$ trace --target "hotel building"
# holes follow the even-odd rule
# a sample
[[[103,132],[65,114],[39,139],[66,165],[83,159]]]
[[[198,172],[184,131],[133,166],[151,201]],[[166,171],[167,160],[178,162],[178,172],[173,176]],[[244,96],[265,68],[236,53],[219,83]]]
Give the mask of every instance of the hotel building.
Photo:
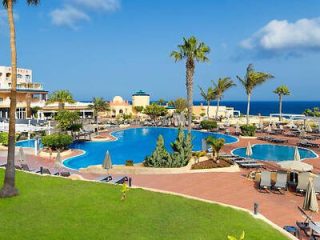
[[[17,104],[16,119],[23,119],[31,117],[31,108],[34,107],[39,106],[39,107],[44,105],[47,98],[48,91],[44,91],[42,84],[33,82],[32,70],[19,68],[17,70]],[[11,67],[0,66],[0,118],[8,118],[9,114],[10,102],[10,94],[12,83],[12,74]]]

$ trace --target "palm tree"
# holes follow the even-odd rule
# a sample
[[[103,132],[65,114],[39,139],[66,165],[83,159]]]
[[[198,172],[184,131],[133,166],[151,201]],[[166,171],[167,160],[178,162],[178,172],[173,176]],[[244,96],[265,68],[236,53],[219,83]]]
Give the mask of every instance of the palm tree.
[[[160,98],[157,103],[161,106],[165,104],[166,102],[164,99]]]
[[[210,51],[210,48],[204,43],[199,41],[193,36],[187,39],[183,37],[183,44],[178,46],[178,50],[171,53],[171,57],[175,59],[176,62],[181,60],[186,59],[186,86],[187,90],[188,112],[188,131],[191,131],[192,112],[193,102],[193,81],[195,69],[195,61],[200,62],[205,62],[209,61],[207,55]]]
[[[274,76],[270,74],[262,72],[256,72],[252,64],[249,64],[247,68],[247,70],[246,74],[244,78],[237,76],[238,79],[245,89],[247,96],[247,107],[246,122],[247,126],[249,124],[250,104],[251,96],[254,88],[257,86],[262,84],[266,81],[270,79],[274,78]]]
[[[207,103],[207,116],[209,120],[209,116],[210,102],[215,99],[216,99],[216,96],[212,88],[210,87],[209,87],[206,92],[203,88],[202,89],[199,85],[200,93],[203,98]]]
[[[290,93],[289,89],[286,85],[282,85],[278,87],[273,91],[273,92],[279,96],[279,120],[282,121],[282,100],[283,96],[287,96],[291,94]]]
[[[213,90],[216,96],[217,101],[217,105],[215,118],[218,119],[219,108],[221,99],[222,99],[224,92],[234,86],[236,86],[236,85],[229,77],[225,77],[223,78],[219,78],[217,83],[216,84],[213,80],[212,82],[214,86],[214,90]]]
[[[98,123],[98,114],[99,112],[108,111],[110,110],[109,104],[101,97],[94,97],[92,101],[92,105],[90,105],[90,109],[91,107],[94,111],[94,115],[96,122],[97,125]]]
[[[54,103],[58,102],[59,106],[59,110],[63,110],[65,106],[65,103],[73,103],[75,102],[71,93],[67,90],[60,90],[56,91],[51,94],[50,94],[49,98],[47,102],[47,104]]]
[[[3,6],[7,9],[9,26],[10,30],[10,37],[11,59],[11,69],[12,73],[11,78],[10,106],[9,121],[9,132],[8,149],[7,164],[5,172],[4,184],[0,192],[0,198],[16,196],[19,192],[15,186],[15,133],[16,135],[15,127],[16,119],[15,119],[17,99],[17,93],[16,89],[17,81],[17,61],[16,38],[15,27],[13,10],[13,6],[16,1],[14,0],[3,0],[2,2]],[[38,5],[40,2],[40,0],[27,0],[27,5]]]

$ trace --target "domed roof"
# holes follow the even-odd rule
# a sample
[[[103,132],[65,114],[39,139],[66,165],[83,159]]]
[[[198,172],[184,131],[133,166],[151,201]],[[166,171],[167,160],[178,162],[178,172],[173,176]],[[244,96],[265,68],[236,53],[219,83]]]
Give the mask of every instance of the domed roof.
[[[123,103],[124,101],[122,97],[120,96],[115,96],[113,99],[113,103]]]

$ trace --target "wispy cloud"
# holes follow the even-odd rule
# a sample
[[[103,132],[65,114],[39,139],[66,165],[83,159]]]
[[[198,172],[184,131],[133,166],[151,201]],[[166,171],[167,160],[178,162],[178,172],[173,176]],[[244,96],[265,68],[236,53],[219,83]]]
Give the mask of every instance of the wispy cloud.
[[[250,50],[260,55],[265,54],[269,56],[276,55],[280,55],[278,54],[289,56],[289,55],[298,56],[307,51],[314,50],[320,50],[320,18],[314,18],[312,19],[301,19],[294,22],[289,22],[286,20],[273,20],[271,21],[255,33],[250,37],[244,40],[240,43],[241,47],[247,50]]]
[[[77,29],[77,23],[80,21],[89,21],[90,17],[84,12],[72,6],[68,5],[67,5],[62,8],[57,9],[53,10],[50,14],[52,19],[52,23],[57,26],[65,26],[69,27],[73,29]]]
[[[57,26],[64,26],[69,27],[73,29],[77,29],[79,22],[88,21],[91,19],[90,14],[95,11],[112,12],[116,11],[121,8],[121,4],[120,0],[65,0],[66,5],[60,8],[54,9],[50,14],[51,19],[53,24]]]
[[[121,4],[119,0],[73,0],[75,3],[81,6],[96,10],[111,11],[115,11],[119,9],[120,9]]]

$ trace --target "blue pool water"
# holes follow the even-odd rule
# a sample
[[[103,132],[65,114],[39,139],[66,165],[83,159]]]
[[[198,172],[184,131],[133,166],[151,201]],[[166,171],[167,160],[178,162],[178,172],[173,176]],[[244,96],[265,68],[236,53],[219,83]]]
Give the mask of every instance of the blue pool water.
[[[295,147],[289,146],[278,145],[270,144],[258,144],[252,146],[253,155],[249,158],[260,160],[277,161],[275,162],[281,161],[292,160],[294,159],[294,155]],[[316,158],[317,156],[314,152],[308,149],[303,148],[299,148],[299,151],[301,159],[310,158]],[[238,155],[242,157],[247,157],[246,154],[246,148],[238,148],[233,151],[233,155]]]
[[[146,156],[151,154],[155,147],[157,138],[161,134],[165,141],[165,145],[168,150],[171,150],[170,143],[175,140],[178,130],[169,128],[135,128],[114,132],[113,134],[118,140],[110,142],[77,142],[71,145],[71,148],[84,150],[85,152],[83,155],[71,158],[64,161],[64,166],[74,169],[84,168],[93,165],[98,165],[102,163],[104,159],[107,149],[110,153],[113,164],[118,165],[124,164],[126,160],[133,160],[135,164],[142,162]],[[193,150],[201,150],[202,139],[211,136],[225,139],[225,143],[233,143],[237,141],[235,137],[217,133],[212,133],[196,131],[192,131],[193,143]]]
[[[26,148],[35,148],[35,140],[33,139],[29,139],[31,140],[25,140],[16,142],[16,146]],[[43,148],[43,146],[40,140],[40,148]]]

